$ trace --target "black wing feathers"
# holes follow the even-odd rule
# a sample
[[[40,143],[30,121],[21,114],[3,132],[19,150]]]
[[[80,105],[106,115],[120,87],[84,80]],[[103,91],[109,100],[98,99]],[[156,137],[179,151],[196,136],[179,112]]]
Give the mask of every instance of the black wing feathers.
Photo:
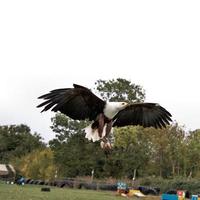
[[[74,84],[74,88],[66,88],[53,90],[51,91],[47,94],[40,96],[39,99],[44,99],[45,101],[36,107],[44,107],[42,111],[46,111],[50,109],[53,111],[59,111],[74,119],[80,120],[85,119],[87,119],[94,120],[99,113],[104,111],[103,110],[105,105],[105,102],[92,93],[89,89],[79,85]]]
[[[94,94],[87,88],[80,85],[74,84],[74,88],[65,88],[53,90],[48,93],[43,95],[38,98],[43,99],[45,101],[36,107],[44,107],[42,111],[46,111],[50,109],[53,111],[59,111],[74,119],[80,120],[84,119],[95,120],[98,114],[103,112],[106,102],[99,98]],[[153,126],[151,127],[159,128],[166,127],[166,125],[170,124],[171,120],[171,114],[164,108],[157,104],[153,103],[134,103],[129,105],[124,109],[119,112],[114,118],[113,121],[114,121],[113,126],[118,126],[118,127],[130,125],[140,125],[144,127],[148,127]]]
[[[156,128],[160,128],[165,127],[170,124],[171,118],[171,114],[165,109],[159,105],[154,103],[134,103],[136,104],[131,104],[117,114],[114,119],[114,123],[113,126],[118,126],[118,127],[130,125],[140,125],[144,127],[149,127],[151,126]]]

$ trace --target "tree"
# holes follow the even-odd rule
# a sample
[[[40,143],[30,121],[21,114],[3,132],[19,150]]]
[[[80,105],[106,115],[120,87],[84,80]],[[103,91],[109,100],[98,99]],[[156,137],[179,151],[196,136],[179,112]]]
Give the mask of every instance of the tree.
[[[148,166],[151,155],[152,144],[150,139],[150,135],[145,132],[143,127],[139,126],[127,126],[129,127],[124,127],[116,129],[115,132],[115,147],[117,148],[121,148],[121,152],[124,165],[123,164],[124,169],[124,173],[123,175],[130,177],[132,177],[134,173],[134,170],[137,170],[137,175],[142,176],[146,175],[146,166]]]
[[[143,102],[145,98],[145,93],[142,87],[131,82],[125,79],[119,78],[115,79],[117,80],[113,79],[109,80],[108,81],[99,79],[95,82],[96,88],[95,88],[99,93],[102,98],[111,101],[126,101]]]
[[[65,177],[71,177],[91,175],[91,170],[95,168],[95,177],[99,177],[101,172],[103,171],[103,167],[105,154],[99,147],[99,142],[93,143],[89,141],[84,137],[85,133],[82,129],[88,125],[88,121],[79,121],[73,120],[62,114],[58,113],[52,119],[53,124],[51,127],[54,132],[56,132],[56,136],[53,140],[49,141],[49,145],[54,152],[55,158],[55,163],[57,167],[58,171],[58,176],[62,178]]]
[[[20,174],[27,178],[37,179],[46,180],[53,180],[55,177],[56,171],[56,167],[54,164],[54,157],[53,153],[50,148],[46,148],[42,150],[40,149],[35,150],[28,154],[22,157],[15,162],[15,167]]]
[[[32,134],[30,128],[26,125],[22,124],[20,125],[0,126],[0,162],[7,163],[11,160],[15,158],[18,158],[25,155],[26,154],[31,152],[32,150],[45,147],[45,145],[42,141],[42,139],[40,135],[36,133]]]
[[[198,130],[193,131],[192,130],[186,139],[186,143],[187,147],[186,155],[187,171],[188,175],[196,176],[200,177],[200,129],[196,129]]]
[[[184,170],[184,156],[185,156],[184,152],[185,146],[184,142],[185,136],[185,132],[183,128],[179,126],[175,123],[165,129],[158,129],[150,128],[144,129],[144,132],[146,132],[146,134],[150,135],[150,139],[152,144],[151,151],[152,153],[150,159],[149,166],[151,166],[152,172],[154,175],[159,176],[166,178],[167,177],[178,176],[182,173],[183,174],[184,173],[183,168]]]

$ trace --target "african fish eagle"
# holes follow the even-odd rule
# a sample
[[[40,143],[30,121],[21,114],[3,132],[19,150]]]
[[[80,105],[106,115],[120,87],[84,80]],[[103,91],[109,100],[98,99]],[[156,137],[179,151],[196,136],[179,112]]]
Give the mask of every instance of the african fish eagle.
[[[85,129],[86,134],[85,137],[90,140],[94,142],[100,140],[102,148],[111,148],[108,136],[112,129],[112,127],[120,127],[130,125],[140,125],[144,127],[151,127],[160,128],[165,127],[170,124],[171,118],[171,114],[167,110],[156,103],[142,103],[112,102],[104,101],[98,97],[87,88],[77,84],[73,84],[73,88],[66,88],[53,90],[48,93],[37,98],[46,100],[36,107],[44,107],[41,112],[46,111],[50,109],[55,112],[59,111],[64,114],[75,120],[83,120],[88,119],[93,122],[87,127]]]

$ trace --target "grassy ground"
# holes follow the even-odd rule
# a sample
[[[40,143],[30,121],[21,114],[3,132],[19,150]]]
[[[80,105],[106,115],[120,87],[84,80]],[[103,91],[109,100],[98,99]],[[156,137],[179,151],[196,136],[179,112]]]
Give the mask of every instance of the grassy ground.
[[[0,199],[5,200],[117,200],[126,199],[126,198],[118,196],[116,196],[116,193],[112,192],[94,191],[90,190],[86,190],[80,189],[81,190],[75,189],[68,189],[64,188],[64,189],[53,187],[51,187],[51,191],[49,192],[41,192],[41,186],[27,185],[23,186],[13,185],[9,185],[0,183]],[[146,197],[142,199],[149,200],[158,200],[161,198],[157,197]],[[129,199],[135,200],[139,198],[137,198],[132,197]]]

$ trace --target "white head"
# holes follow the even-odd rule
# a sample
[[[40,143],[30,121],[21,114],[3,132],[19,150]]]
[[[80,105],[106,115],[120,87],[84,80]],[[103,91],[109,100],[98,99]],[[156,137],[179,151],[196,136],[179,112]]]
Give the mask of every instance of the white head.
[[[123,102],[107,102],[108,104],[116,108],[117,110],[118,108],[118,112],[119,111],[125,108],[128,104],[129,103]]]
[[[128,104],[129,103],[123,102],[107,102],[105,108],[104,107],[104,112],[105,116],[109,118],[110,119],[112,119],[117,113],[125,108]]]

